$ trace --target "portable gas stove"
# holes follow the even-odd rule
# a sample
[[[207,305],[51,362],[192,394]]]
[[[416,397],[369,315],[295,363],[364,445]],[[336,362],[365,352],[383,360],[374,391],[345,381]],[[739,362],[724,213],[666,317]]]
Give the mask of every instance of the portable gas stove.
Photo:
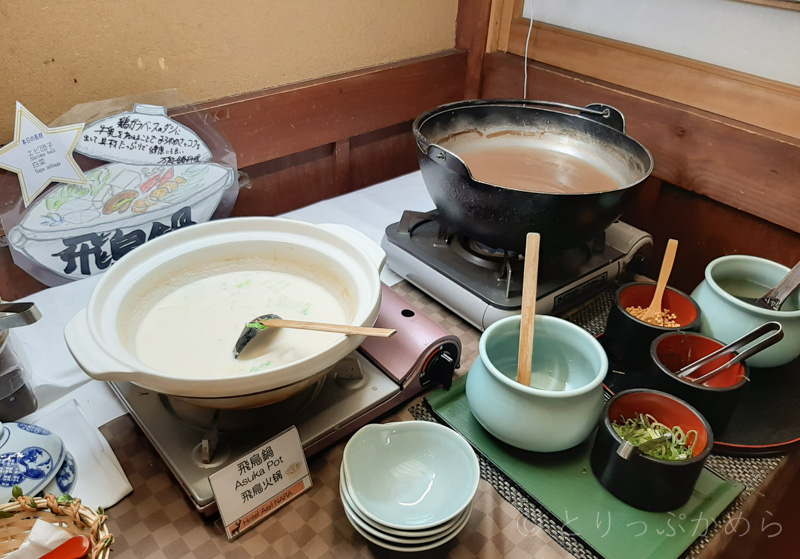
[[[517,314],[521,311],[523,255],[490,247],[460,235],[434,210],[426,213],[405,211],[400,221],[387,227],[380,246],[386,251],[389,268],[481,330],[503,317]],[[575,304],[595,294],[627,270],[631,270],[643,262],[652,245],[652,235],[617,220],[589,244],[541,257],[539,267],[536,311],[547,315]]]
[[[109,383],[199,510],[211,515],[218,509],[207,477],[294,424],[297,428],[307,457],[316,454],[375,418],[411,398],[435,382],[449,388],[455,370],[460,363],[461,341],[422,312],[412,307],[384,284],[380,313],[375,326],[396,329],[397,333],[389,339],[367,338],[357,350],[341,361],[320,381],[307,390],[278,403],[260,408],[240,410],[217,410],[198,407],[176,398],[152,392],[127,382]]]

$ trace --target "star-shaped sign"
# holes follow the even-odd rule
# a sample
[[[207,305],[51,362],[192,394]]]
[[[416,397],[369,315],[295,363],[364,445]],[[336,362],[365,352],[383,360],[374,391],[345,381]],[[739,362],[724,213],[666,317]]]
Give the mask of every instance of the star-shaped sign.
[[[0,167],[18,174],[24,202],[26,207],[41,193],[50,182],[64,182],[84,185],[87,181],[83,173],[72,157],[72,152],[84,127],[84,123],[52,128],[46,126],[21,104],[17,101],[14,141],[0,149]]]

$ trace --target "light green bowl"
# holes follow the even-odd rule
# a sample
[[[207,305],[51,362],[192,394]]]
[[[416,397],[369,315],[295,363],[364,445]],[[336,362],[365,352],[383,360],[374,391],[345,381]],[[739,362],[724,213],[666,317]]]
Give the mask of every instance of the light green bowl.
[[[342,472],[346,481],[349,495],[358,511],[371,520],[390,529],[410,531],[424,530],[439,526],[463,513],[471,503],[481,478],[478,459],[468,442],[458,432],[439,424],[426,421],[404,421],[395,423],[366,425],[354,434],[345,447],[342,462]]]
[[[607,355],[599,342],[585,330],[565,320],[550,316],[535,316],[531,386],[524,386],[516,381],[521,316],[511,316],[495,322],[480,337],[479,355],[467,376],[466,393],[473,415],[487,431],[505,443],[520,449],[542,452],[556,452],[576,446],[586,439],[596,426],[603,406],[603,383],[608,367]]]
[[[776,321],[783,325],[784,339],[747,360],[749,366],[759,368],[777,367],[788,363],[800,356],[800,290],[794,292],[782,308],[787,310],[776,311],[760,308],[739,299],[726,290],[737,291],[748,288],[743,282],[753,282],[772,288],[789,273],[789,268],[778,263],[759,257],[744,255],[731,255],[718,258],[709,263],[705,270],[705,278],[691,294],[701,311],[700,333],[727,344],[767,322]],[[752,297],[765,294],[753,292]],[[742,291],[738,295],[748,295]]]

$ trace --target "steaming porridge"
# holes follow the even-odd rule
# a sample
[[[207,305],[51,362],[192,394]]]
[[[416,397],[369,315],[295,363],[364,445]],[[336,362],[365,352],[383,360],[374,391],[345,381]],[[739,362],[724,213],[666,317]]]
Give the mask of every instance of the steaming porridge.
[[[205,278],[180,288],[157,303],[144,317],[136,336],[136,352],[140,360],[151,367],[171,375],[191,377],[233,376],[261,371],[301,359],[332,345],[342,334],[279,328],[261,334],[249,343],[238,359],[233,358],[233,348],[245,324],[254,318],[269,313],[288,319],[338,323],[345,323],[347,319],[344,307],[332,293],[312,281],[292,275],[268,271],[240,271]]]

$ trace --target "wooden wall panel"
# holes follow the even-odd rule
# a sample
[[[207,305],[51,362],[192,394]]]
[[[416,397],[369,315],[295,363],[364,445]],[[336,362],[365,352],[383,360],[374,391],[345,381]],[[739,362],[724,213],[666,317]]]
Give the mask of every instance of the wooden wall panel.
[[[214,119],[222,132],[229,138],[237,153],[239,167],[243,168],[411,120],[426,110],[446,102],[462,99],[466,72],[467,53],[463,51],[450,50],[433,55],[278,88],[203,104],[192,110],[205,118]],[[170,112],[180,119],[181,110]]]
[[[464,99],[471,99],[479,98],[482,76],[482,62],[486,50],[487,38],[491,22],[490,14],[492,7],[492,0],[459,0],[458,15],[456,34],[456,47],[468,51],[467,70],[464,88]]]
[[[411,122],[405,122],[334,144],[328,144],[302,152],[251,166],[242,170],[249,175],[251,186],[241,190],[232,214],[237,216],[254,215],[276,215],[402,175],[418,169],[415,144],[411,132]],[[339,159],[345,149],[347,153],[346,161]],[[343,172],[347,174],[347,181],[339,179]],[[347,165],[346,171],[336,168]]]
[[[323,197],[336,196],[338,192],[335,177],[336,162],[334,152],[334,144],[327,144],[299,153],[260,163],[241,170],[249,175],[250,187],[241,189],[232,213],[233,216],[254,216],[261,215],[274,216],[312,203]]]
[[[800,139],[800,87],[795,86],[659,51],[546,24],[536,23],[530,37],[528,52],[530,60],[543,63],[683,104]],[[518,18],[511,25],[507,52],[524,57],[530,20]]]
[[[654,239],[653,257],[647,263],[646,275],[654,278],[658,276],[662,256],[668,239],[673,238],[679,240],[679,250],[669,284],[689,293],[702,281],[706,264],[717,257],[729,254],[748,254],[767,258],[791,267],[800,260],[800,234],[775,225],[762,219],[657,179],[651,179],[644,187],[641,194],[623,216],[623,220],[651,234]]]
[[[419,169],[416,154],[416,144],[411,130],[413,122],[409,121],[356,137],[350,140],[351,152],[351,186],[353,190],[369,186]]]

